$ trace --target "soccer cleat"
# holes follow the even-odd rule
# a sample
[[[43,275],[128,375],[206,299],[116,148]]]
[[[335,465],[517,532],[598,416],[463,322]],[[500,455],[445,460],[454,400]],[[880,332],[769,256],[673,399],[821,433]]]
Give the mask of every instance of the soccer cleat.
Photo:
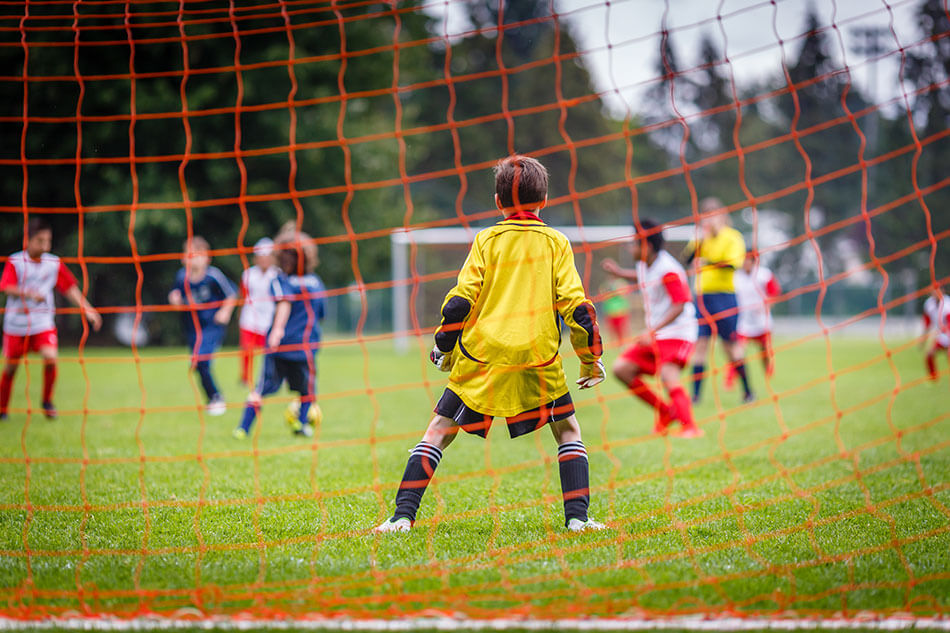
[[[688,439],[699,438],[704,436],[704,431],[700,428],[694,424],[688,426],[684,426],[677,434],[678,437]]]
[[[404,517],[398,519],[392,518],[388,519],[372,530],[372,532],[378,534],[400,532],[406,532],[410,531],[412,524],[410,520]]]
[[[211,398],[206,407],[206,411],[209,416],[220,416],[225,414],[228,407],[220,395],[216,395]]]
[[[236,439],[241,440],[245,439],[248,435],[247,431],[245,431],[242,427],[238,427],[232,430],[232,437]]]
[[[756,399],[754,393],[750,392],[743,396],[743,398],[742,402],[748,404],[746,403],[751,403],[755,401]]]
[[[607,529],[606,525],[589,518],[585,522],[577,518],[571,518],[566,525],[567,530],[572,532],[591,531],[597,531]]]
[[[44,413],[45,417],[49,420],[56,420],[58,416],[58,412],[52,402],[42,402],[42,406]]]
[[[297,436],[307,437],[308,438],[313,437],[314,431],[312,425],[308,424],[300,425],[298,424],[299,428],[294,429],[293,433]]]
[[[670,425],[676,418],[676,412],[675,405],[671,405],[665,410],[660,410],[655,421],[653,430],[654,434],[661,435],[666,434]]]
[[[8,414],[5,412],[1,413],[0,414],[0,421],[4,421],[8,420]]]

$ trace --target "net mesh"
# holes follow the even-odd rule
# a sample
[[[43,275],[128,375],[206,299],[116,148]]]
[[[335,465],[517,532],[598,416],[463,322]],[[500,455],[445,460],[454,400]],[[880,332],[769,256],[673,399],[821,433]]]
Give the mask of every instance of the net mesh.
[[[48,423],[39,404],[43,361],[28,355],[17,374],[7,420],[0,423],[0,614],[10,618],[114,614],[297,616],[633,617],[697,614],[777,615],[946,614],[950,591],[950,452],[946,352],[936,348],[936,380],[929,379],[918,343],[920,304],[948,272],[948,74],[950,19],[946,1],[858,3],[837,0],[815,12],[795,2],[710,3],[710,7],[634,2],[161,2],[50,0],[0,3],[3,253],[22,249],[29,219],[44,215],[53,227],[54,249],[77,274],[81,290],[106,318],[100,333],[70,305],[60,307],[59,420]],[[721,346],[714,340],[696,418],[706,437],[691,441],[652,435],[653,414],[617,382],[575,395],[591,465],[592,514],[610,529],[578,535],[563,531],[556,451],[545,433],[511,442],[495,432],[485,443],[466,437],[446,452],[411,535],[375,536],[369,530],[390,514],[402,467],[445,383],[427,361],[439,302],[456,277],[466,246],[432,246],[415,237],[421,229],[479,229],[496,221],[490,168],[500,156],[519,151],[540,159],[552,174],[546,222],[580,229],[574,252],[588,295],[598,302],[633,289],[607,288],[600,260],[630,257],[622,245],[644,217],[687,232],[701,219],[701,199],[716,195],[784,288],[774,300],[776,374],[760,372],[762,353],[750,345],[747,366],[759,399],[749,404],[725,387]],[[253,243],[289,222],[316,237],[329,306],[318,364],[321,419],[307,440],[288,437],[281,418],[290,394],[266,398],[258,424],[243,444],[232,439],[246,390],[232,386],[240,358],[231,341],[216,356],[216,371],[229,396],[226,418],[210,417],[179,332],[177,309],[166,301],[187,238],[206,236],[214,263],[235,281],[253,262]],[[393,233],[408,243],[408,276],[393,276]],[[407,329],[393,331],[393,296],[409,289]],[[614,239],[585,238],[584,227],[618,226]],[[607,338],[608,365],[633,338]],[[568,377],[579,370],[572,353],[563,352]]]

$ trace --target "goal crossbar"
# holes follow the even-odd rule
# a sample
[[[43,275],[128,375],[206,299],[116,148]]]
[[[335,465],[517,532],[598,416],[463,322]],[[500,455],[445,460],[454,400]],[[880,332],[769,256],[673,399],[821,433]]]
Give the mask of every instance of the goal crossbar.
[[[479,229],[462,227],[440,227],[423,229],[399,229],[391,232],[391,261],[393,296],[393,322],[394,344],[398,351],[407,351],[409,346],[410,318],[409,306],[411,290],[413,283],[410,268],[410,250],[412,246],[429,245],[470,245]],[[596,225],[588,226],[567,225],[550,227],[562,233],[576,246],[608,242],[622,243],[630,241],[636,233],[634,225]],[[668,242],[686,242],[696,236],[697,227],[691,223],[664,228],[664,236]]]

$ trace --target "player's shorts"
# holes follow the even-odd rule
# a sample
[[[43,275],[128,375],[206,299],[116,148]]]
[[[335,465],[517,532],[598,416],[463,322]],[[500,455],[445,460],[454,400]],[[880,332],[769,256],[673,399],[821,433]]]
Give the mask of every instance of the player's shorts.
[[[240,329],[240,337],[239,341],[242,349],[253,349],[264,348],[266,345],[266,333],[260,333],[245,329]]]
[[[696,301],[696,311],[699,324],[698,337],[708,337],[712,335],[713,327],[720,338],[728,342],[736,340],[736,336],[738,320],[738,314],[736,297],[734,293],[709,293],[697,295]]]
[[[665,364],[672,363],[682,368],[689,362],[694,346],[694,342],[677,339],[661,339],[649,344],[639,343],[629,346],[619,357],[635,364],[644,374],[655,375],[659,367]]]
[[[21,336],[8,334],[3,334],[3,353],[6,358],[12,360],[21,358],[28,352],[39,352],[42,347],[52,347],[58,349],[58,340],[57,331],[55,328],[41,333]]]
[[[263,370],[256,389],[261,396],[269,395],[277,392],[285,380],[290,390],[298,393],[302,396],[311,395],[315,390],[316,358],[312,358],[312,364],[305,360],[289,360],[273,354],[267,354],[264,359]]]
[[[570,394],[566,394],[542,406],[506,418],[508,431],[511,439],[538,430],[551,421],[559,421],[567,418],[574,414],[575,410]],[[494,417],[471,409],[451,390],[446,388],[434,410],[436,414],[455,420],[463,431],[486,438]]]
[[[195,332],[189,332],[187,342],[188,346],[192,351],[192,363],[193,365],[199,361],[210,361],[212,356],[220,347],[224,338],[225,330],[224,326],[216,324],[202,326],[199,331],[201,340]]]

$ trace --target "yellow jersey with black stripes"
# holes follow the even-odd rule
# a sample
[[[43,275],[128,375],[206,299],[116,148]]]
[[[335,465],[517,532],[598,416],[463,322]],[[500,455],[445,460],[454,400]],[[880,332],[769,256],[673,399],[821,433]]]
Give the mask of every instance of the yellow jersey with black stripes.
[[[569,327],[572,346],[582,362],[595,362],[603,353],[593,305],[586,295],[576,268],[571,243],[563,234],[549,227],[534,214],[520,212],[476,234],[469,254],[458,276],[457,285],[448,293],[442,307],[442,323],[436,333],[436,344],[444,352],[452,351],[455,358],[448,385],[470,409],[489,415],[509,417],[545,405],[569,392],[559,353],[560,339],[559,315]]]

